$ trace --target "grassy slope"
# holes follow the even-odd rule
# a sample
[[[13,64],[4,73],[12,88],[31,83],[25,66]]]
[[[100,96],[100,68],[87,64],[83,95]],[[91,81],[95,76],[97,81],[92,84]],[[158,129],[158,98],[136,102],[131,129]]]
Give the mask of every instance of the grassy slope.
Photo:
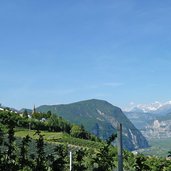
[[[69,135],[65,133],[59,132],[51,132],[41,131],[41,134],[45,136],[44,137],[45,142],[56,144],[56,143],[58,144],[60,143],[69,145],[68,144],[75,146],[78,146],[86,148],[100,148],[102,144],[102,143],[92,141],[88,140],[81,139],[72,137]],[[24,131],[24,129],[22,130],[16,130],[15,134],[17,138],[18,137],[22,138],[25,137],[27,135],[29,135],[32,139],[36,139],[39,137],[34,133],[37,132],[32,130],[30,131],[26,129]]]
[[[77,147],[77,146],[85,148],[100,148],[102,145],[102,143],[93,141],[76,138],[72,137],[69,135],[65,133],[59,132],[53,132],[41,131],[41,134],[45,136],[44,137],[45,142],[47,142],[51,144],[58,144],[60,143],[69,145]],[[138,151],[146,155],[151,155],[165,157],[168,155],[168,151],[170,151],[171,149],[171,138],[166,138],[168,139],[151,139],[149,142],[151,147]],[[34,130],[28,131],[30,130],[24,129],[20,130],[16,130],[15,135],[18,137],[22,138],[28,135],[32,138],[35,139],[39,138],[38,137],[37,135],[34,135],[36,131]]]

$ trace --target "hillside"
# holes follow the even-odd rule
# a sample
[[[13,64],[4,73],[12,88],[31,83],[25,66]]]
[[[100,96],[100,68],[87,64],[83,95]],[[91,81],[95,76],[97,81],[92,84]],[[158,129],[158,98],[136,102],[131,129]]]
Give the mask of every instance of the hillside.
[[[69,123],[60,117],[47,113],[33,113],[31,118],[27,117],[26,113],[16,113],[11,111],[7,109],[0,111],[0,169],[2,171],[6,170],[11,171],[63,171],[71,169],[70,161],[70,157],[67,153],[72,154],[72,170],[78,171],[83,170],[109,170],[109,168],[115,168],[116,154],[116,148],[111,146],[111,142],[115,140],[115,137],[110,137],[110,140],[102,142],[101,140],[85,131],[83,127],[79,127],[78,125],[73,125]],[[96,160],[99,159],[99,155],[103,156],[100,162]],[[40,119],[43,117],[45,120]],[[105,150],[105,156],[103,151]]]
[[[140,133],[123,113],[120,108],[116,107],[106,101],[93,99],[92,100],[88,100],[74,103],[65,105],[44,105],[37,108],[36,110],[40,112],[46,112],[50,111],[53,113],[63,117],[64,118],[73,123],[79,124],[83,124],[86,129],[101,138],[104,139],[108,138],[112,133],[116,132],[117,121],[123,124],[123,144],[124,148],[131,150],[135,150],[135,149],[148,147],[148,143],[141,133]]]
[[[115,140],[116,136],[114,135],[110,136],[106,142],[101,140],[87,132],[83,127],[68,122],[62,118],[49,112],[45,113],[35,112],[29,118],[26,114],[26,112],[20,113],[13,112],[7,109],[0,111],[0,135],[1,133],[0,142],[0,153],[1,151],[0,159],[1,163],[0,166],[0,170],[17,171],[25,170],[32,171],[58,171],[56,170],[64,171],[70,169],[70,155],[72,152],[72,166],[73,170],[78,171],[82,170],[89,171],[106,171],[117,170],[118,157],[117,156],[117,148],[112,146],[111,143]],[[123,152],[123,170],[133,171],[137,170],[149,170],[153,171],[160,170],[171,170],[170,161],[163,158],[153,157],[147,157],[141,154],[134,154],[125,150]],[[147,154],[152,153],[149,151],[141,151]],[[121,109],[116,107],[116,111]]]

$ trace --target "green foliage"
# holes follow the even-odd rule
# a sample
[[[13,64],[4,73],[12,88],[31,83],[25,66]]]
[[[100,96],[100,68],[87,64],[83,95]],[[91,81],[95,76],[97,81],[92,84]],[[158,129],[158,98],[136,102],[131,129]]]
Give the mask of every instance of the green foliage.
[[[38,129],[41,130],[57,131],[59,132],[61,131],[69,133],[71,129],[71,124],[66,121],[60,117],[56,116],[57,115],[53,115],[50,113],[34,113],[31,119],[27,117],[26,116],[26,112],[28,111],[24,110],[25,114],[23,112],[23,116],[20,116],[20,115],[13,112],[5,111],[0,111],[0,123],[1,121],[0,128],[1,128],[9,122],[9,120],[13,120],[16,124],[17,127],[20,127],[29,128],[29,125],[31,129],[38,130]]]
[[[86,150],[80,149],[79,149],[73,153],[74,158],[73,161],[74,159],[73,166],[73,170],[79,171],[83,171],[88,169],[86,165],[85,156],[88,155]]]
[[[146,163],[147,158],[145,156],[141,155],[137,155],[135,158],[135,162],[134,167],[135,167],[135,171],[143,171],[150,170],[150,168]]]
[[[34,134],[36,134],[40,137],[36,140],[37,152],[36,165],[34,170],[37,171],[46,171],[46,163],[45,165],[46,160],[45,160],[46,158],[44,148],[44,144],[45,146],[43,135],[39,132],[41,131],[38,131]]]
[[[4,152],[1,159],[1,163],[0,170],[4,170],[15,171],[19,169],[19,167],[16,162],[18,160],[17,157],[17,153],[15,143],[15,139],[16,139],[14,135],[14,133],[15,121],[10,118],[6,118],[6,120],[8,128],[8,132],[7,137],[8,141],[3,143],[7,150],[5,151],[7,152]]]
[[[111,171],[112,169],[112,167],[113,169],[115,165],[114,164],[114,156],[116,156],[112,153],[111,152],[107,146],[103,146],[105,147],[101,148],[99,152],[94,156],[93,155],[92,161],[93,167],[94,165],[93,171],[99,171],[97,170],[104,171]]]
[[[2,145],[4,137],[4,133],[2,129],[1,128],[0,126],[0,145]]]
[[[168,151],[168,157],[171,157],[171,151]]]
[[[106,142],[108,146],[116,139],[117,135],[118,134],[112,134],[106,141]]]
[[[52,170],[57,171],[62,171],[66,169],[66,166],[65,166],[67,162],[68,151],[66,146],[60,144],[56,146],[54,150],[55,155],[51,155],[47,156],[49,157],[51,162],[50,167],[51,165]]]
[[[28,135],[22,139],[22,143],[20,147],[20,157],[19,158],[20,168],[23,169],[27,166],[30,166],[31,168],[31,162],[28,155],[29,142],[31,142],[31,140],[29,136]]]
[[[126,171],[135,171],[135,165],[136,167],[135,161],[136,163],[136,158],[133,153],[131,153],[127,151],[123,151],[123,157],[124,161],[123,164]]]
[[[100,149],[97,153],[97,154],[93,156],[92,161],[92,163],[94,167],[93,166],[93,171],[112,171],[112,170],[115,166],[114,162],[116,154],[117,153],[113,153],[112,149],[111,151],[111,146],[110,146],[113,140],[114,141],[116,137],[116,135],[112,134],[106,141],[107,143],[101,148]]]
[[[45,119],[46,119],[50,118],[51,114],[51,112],[50,114],[48,110],[48,113],[41,113],[35,112],[37,113],[32,114],[32,118],[34,118],[40,120],[44,118]]]
[[[69,156],[68,152],[71,150],[73,154],[73,170],[78,171],[111,171],[116,168],[117,164],[117,149],[110,144],[115,140],[116,136],[117,135],[113,134],[104,142],[101,141],[87,132],[83,126],[73,125],[70,124],[66,121],[61,118],[50,113],[49,114],[45,121],[33,118],[30,119],[8,111],[0,112],[0,119],[1,123],[0,130],[0,171],[8,170],[9,171],[62,171],[69,170]],[[124,160],[124,170],[135,171],[171,171],[171,161],[163,158],[152,157],[148,157],[140,154],[136,155],[125,150],[123,154]],[[31,130],[29,132],[29,137],[28,134],[28,124],[31,123],[31,128],[33,129],[40,128],[47,131],[38,131],[34,134],[35,131]],[[50,130],[54,131],[58,130],[58,132],[49,132],[46,130]],[[72,134],[70,136],[67,132]],[[15,133],[16,129],[18,131]],[[17,136],[21,139],[15,137]],[[93,139],[95,141],[90,141]],[[169,157],[171,152],[169,152]],[[17,126],[17,129],[14,127]]]
[[[71,129],[71,125],[66,121],[62,119],[62,118],[55,115],[51,115],[47,121],[47,126],[48,126],[50,131],[55,131],[59,132],[61,131],[69,133]]]
[[[70,132],[71,136],[78,138],[89,139],[90,139],[91,136],[90,135],[87,131],[86,132],[84,128],[81,124],[81,127],[77,125],[73,125]]]
[[[23,115],[23,117],[28,118],[28,114],[27,110],[24,110]]]

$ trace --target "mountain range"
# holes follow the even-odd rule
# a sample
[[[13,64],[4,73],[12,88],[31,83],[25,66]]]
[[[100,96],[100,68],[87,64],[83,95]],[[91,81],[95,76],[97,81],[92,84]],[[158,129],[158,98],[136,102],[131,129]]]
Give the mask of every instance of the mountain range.
[[[151,104],[139,105],[138,105],[130,110],[124,112],[125,114],[132,122],[137,128],[141,130],[142,134],[148,139],[155,138],[159,139],[164,138],[170,138],[171,136],[171,101],[169,101],[164,103],[156,102]]]
[[[163,103],[156,101],[156,102],[148,104],[139,104],[136,106],[125,111],[126,112],[131,112],[146,113],[150,113],[158,115],[164,115],[171,112],[171,101],[168,101]]]
[[[41,112],[46,112],[50,111],[55,114],[60,116],[72,123],[75,123],[80,125],[84,125],[85,129],[86,129],[102,139],[107,139],[112,133],[116,133],[117,129],[117,122],[122,123],[123,127],[123,144],[124,148],[131,150],[148,147],[148,143],[144,136],[141,133],[130,121],[124,114],[121,109],[115,106],[114,106],[106,101],[94,99],[90,100],[87,100],[69,104],[55,105],[43,105],[36,108],[36,111]]]

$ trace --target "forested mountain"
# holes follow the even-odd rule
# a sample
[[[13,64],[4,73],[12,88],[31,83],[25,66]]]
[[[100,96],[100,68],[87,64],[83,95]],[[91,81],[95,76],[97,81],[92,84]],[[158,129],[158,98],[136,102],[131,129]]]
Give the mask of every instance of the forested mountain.
[[[55,114],[61,116],[69,121],[73,123],[80,124],[84,125],[85,128],[99,137],[103,139],[105,139],[109,137],[112,133],[116,132],[117,124],[118,122],[123,124],[123,142],[124,148],[131,150],[135,150],[135,149],[148,147],[148,143],[147,141],[143,136],[123,113],[120,108],[117,107],[105,101],[101,100],[91,99],[93,100],[88,100],[74,103],[65,105],[44,105],[37,108],[36,110],[40,112],[46,112],[50,111]]]

